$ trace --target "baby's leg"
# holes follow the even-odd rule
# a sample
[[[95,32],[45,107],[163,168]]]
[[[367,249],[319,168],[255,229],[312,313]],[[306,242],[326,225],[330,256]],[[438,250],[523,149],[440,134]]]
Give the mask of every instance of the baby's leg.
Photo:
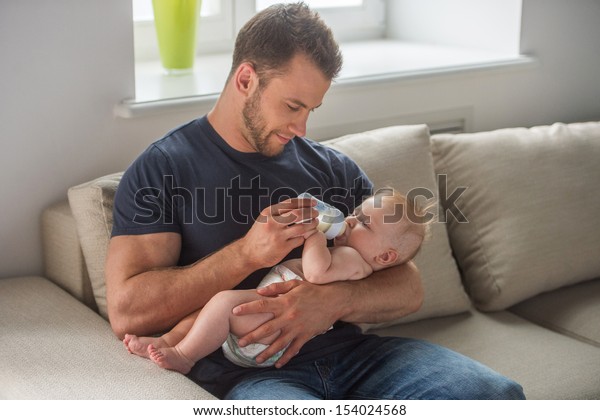
[[[157,337],[140,337],[130,334],[126,334],[123,342],[128,351],[133,354],[143,357],[150,358],[148,347],[152,345],[157,348],[168,347],[173,347],[182,340],[191,328],[200,310],[198,310],[183,319],[168,332],[161,336]]]
[[[272,318],[273,314],[263,314],[236,316],[232,314],[233,308],[243,303],[249,302],[261,298],[254,290],[232,290],[221,292],[214,296],[200,312],[188,334],[176,346],[169,348],[158,348],[152,345],[148,345],[148,351],[152,360],[162,367],[187,374],[195,362],[216,350],[225,342],[230,331],[231,325],[235,324],[234,331],[239,334],[244,334],[251,331]],[[276,334],[269,338],[273,341]]]
[[[198,310],[187,316],[180,321],[168,332],[161,337],[167,346],[172,347],[184,339],[191,329],[193,325],[201,310]]]

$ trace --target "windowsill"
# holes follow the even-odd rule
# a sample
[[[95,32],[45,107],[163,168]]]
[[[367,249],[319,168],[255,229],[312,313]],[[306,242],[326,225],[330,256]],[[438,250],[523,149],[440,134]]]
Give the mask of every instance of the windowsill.
[[[466,72],[523,67],[530,67],[537,62],[531,57],[452,47],[436,46],[389,40],[376,40],[351,43],[341,45],[344,58],[344,67],[332,89],[336,89],[351,85],[396,81]],[[188,75],[170,76],[164,75],[159,61],[136,63],[135,72],[136,98],[124,100],[115,107],[116,116],[127,118],[185,109],[203,104],[214,102],[223,87],[231,66],[231,53],[199,57],[196,60],[194,72]]]

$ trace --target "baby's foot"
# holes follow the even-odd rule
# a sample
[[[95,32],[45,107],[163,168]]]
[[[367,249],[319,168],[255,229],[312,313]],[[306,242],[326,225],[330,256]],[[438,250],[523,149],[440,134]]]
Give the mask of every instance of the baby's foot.
[[[126,334],[123,342],[128,351],[133,354],[146,358],[150,358],[148,351],[148,346],[151,344],[157,347],[162,347],[166,345],[161,337],[139,337],[135,335]]]
[[[150,359],[162,368],[177,371],[184,374],[188,374],[194,364],[194,363],[178,351],[176,347],[156,348],[154,345],[150,344],[147,349]]]

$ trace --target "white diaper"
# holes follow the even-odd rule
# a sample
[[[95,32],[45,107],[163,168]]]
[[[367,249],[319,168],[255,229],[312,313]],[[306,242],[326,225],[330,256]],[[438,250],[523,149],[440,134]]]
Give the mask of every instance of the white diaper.
[[[263,363],[258,364],[255,359],[261,353],[268,347],[268,345],[257,343],[250,344],[244,347],[239,347],[238,339],[235,335],[229,334],[227,340],[223,343],[222,348],[224,354],[227,359],[233,363],[242,367],[266,367],[273,366],[282,355],[287,348],[282,349]],[[277,265],[271,269],[269,273],[263,278],[258,287],[265,287],[271,284],[292,280],[302,280],[302,278],[286,267],[282,265]]]

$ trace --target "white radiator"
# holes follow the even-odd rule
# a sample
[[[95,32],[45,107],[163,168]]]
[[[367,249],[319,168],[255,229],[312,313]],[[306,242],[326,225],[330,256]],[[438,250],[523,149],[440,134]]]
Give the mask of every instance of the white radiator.
[[[472,125],[472,119],[473,109],[468,107],[443,110],[439,110],[409,115],[399,115],[382,118],[348,122],[343,124],[310,128],[308,135],[311,138],[320,141],[334,138],[349,134],[365,131],[388,126],[401,125],[428,124],[431,135],[442,133],[452,133],[469,132]]]

